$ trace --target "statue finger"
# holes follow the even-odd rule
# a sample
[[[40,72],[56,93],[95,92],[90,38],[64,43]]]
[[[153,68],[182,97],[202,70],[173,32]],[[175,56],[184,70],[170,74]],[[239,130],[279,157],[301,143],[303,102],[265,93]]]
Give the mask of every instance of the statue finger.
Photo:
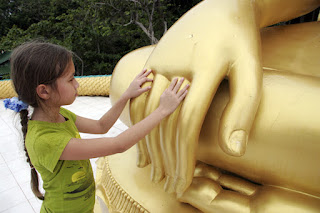
[[[229,75],[230,100],[225,109],[222,116],[219,128],[219,144],[223,151],[234,156],[242,156],[245,152],[250,130],[252,125],[260,102],[262,82],[262,73],[260,63],[256,56],[245,56],[238,60],[233,65]]]
[[[162,151],[165,170],[165,175],[166,179],[164,187],[166,192],[170,193],[174,192],[174,181],[176,166],[176,135],[178,118],[179,114],[182,104],[180,104],[176,110],[169,116],[162,121],[160,125],[160,143]],[[185,86],[190,83],[189,82],[188,80],[184,80],[182,84],[181,79],[177,82],[181,82],[178,86],[179,86],[180,90],[175,91],[182,94],[183,94],[185,90]]]
[[[217,72],[204,72],[194,78],[189,89],[188,94],[185,99],[181,108],[178,119],[176,141],[177,153],[177,160],[175,178],[175,191],[178,193],[182,193],[191,183],[195,166],[195,155],[197,148],[200,131],[208,109],[219,85],[225,75],[226,70],[221,67],[225,67],[222,62],[219,65],[218,61],[215,66]]]
[[[147,146],[149,155],[151,160],[151,180],[156,183],[161,181],[164,177],[165,172],[164,171],[163,161],[161,149],[160,144],[160,135],[159,124],[158,126],[151,130],[151,131],[146,137]],[[152,89],[149,94],[148,99],[145,105],[146,105],[145,112],[145,117],[146,117],[156,109],[159,105],[160,100],[159,98],[163,92],[168,86],[170,82],[169,83],[168,79],[161,75],[155,75],[155,76]]]

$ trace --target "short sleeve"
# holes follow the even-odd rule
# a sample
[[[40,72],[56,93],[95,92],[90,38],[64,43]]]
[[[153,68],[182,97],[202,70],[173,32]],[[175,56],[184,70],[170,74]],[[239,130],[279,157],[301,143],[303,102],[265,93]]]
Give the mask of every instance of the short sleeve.
[[[44,135],[39,137],[36,143],[34,143],[34,151],[37,155],[39,164],[41,165],[48,170],[48,171],[53,172],[59,160],[61,155],[69,141],[71,140],[72,136],[66,133],[59,131],[55,131],[57,132],[52,132],[44,134],[42,134]]]
[[[77,118],[76,114],[75,114],[72,112],[66,109],[61,107],[60,110],[60,114],[61,114],[65,117],[72,120],[74,123],[76,120],[76,116]]]

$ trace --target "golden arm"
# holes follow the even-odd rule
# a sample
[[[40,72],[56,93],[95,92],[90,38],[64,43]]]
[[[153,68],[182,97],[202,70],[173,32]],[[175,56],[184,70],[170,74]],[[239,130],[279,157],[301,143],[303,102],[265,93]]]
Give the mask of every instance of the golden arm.
[[[272,25],[280,22],[287,21],[306,14],[310,12],[320,6],[320,0],[256,0],[258,20],[260,28]]]

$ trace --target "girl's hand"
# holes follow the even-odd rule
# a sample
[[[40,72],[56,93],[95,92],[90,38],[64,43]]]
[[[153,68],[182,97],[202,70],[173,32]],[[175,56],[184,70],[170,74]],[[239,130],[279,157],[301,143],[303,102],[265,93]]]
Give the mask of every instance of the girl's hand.
[[[143,93],[151,89],[151,86],[146,87],[142,87],[143,84],[147,82],[152,82],[153,80],[146,77],[153,71],[151,70],[147,71],[146,68],[139,73],[131,83],[125,93],[124,93],[128,98],[129,99],[137,97]]]
[[[188,84],[182,88],[184,89],[179,90],[181,86],[184,81],[184,78],[181,78],[178,82],[178,78],[174,78],[168,88],[163,92],[160,98],[159,110],[160,108],[161,110],[161,112],[166,116],[174,112],[181,102],[185,97],[187,94],[189,86],[189,84]]]

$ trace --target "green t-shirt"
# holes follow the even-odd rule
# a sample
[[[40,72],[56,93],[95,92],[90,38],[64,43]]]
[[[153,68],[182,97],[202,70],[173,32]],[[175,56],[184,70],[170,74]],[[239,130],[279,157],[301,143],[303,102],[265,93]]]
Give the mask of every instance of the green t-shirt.
[[[93,210],[95,199],[95,186],[93,174],[90,162],[89,160],[59,160],[60,157],[66,145],[67,145],[71,138],[81,138],[75,124],[76,115],[69,111],[63,108],[60,109],[60,114],[64,116],[66,121],[62,123],[51,123],[47,122],[30,120],[28,124],[28,130],[25,141],[27,150],[32,163],[41,176],[43,181],[43,187],[45,191],[45,198],[41,208],[41,212],[66,212],[70,213],[77,212],[93,212]]]

